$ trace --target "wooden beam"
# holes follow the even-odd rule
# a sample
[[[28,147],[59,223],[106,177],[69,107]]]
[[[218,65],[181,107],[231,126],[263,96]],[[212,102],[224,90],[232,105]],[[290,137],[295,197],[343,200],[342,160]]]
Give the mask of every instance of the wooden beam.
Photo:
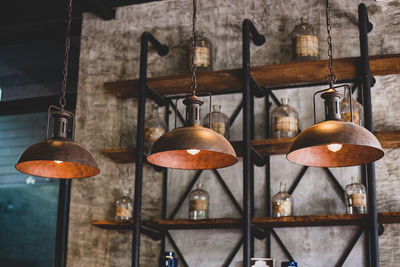
[[[327,60],[319,60],[315,61],[299,62],[275,65],[260,66],[251,68],[251,73],[256,82],[261,86],[268,88],[299,86],[306,84],[315,84],[324,83],[327,75],[329,73]],[[213,94],[224,94],[237,92],[241,92],[241,81],[242,73],[241,69],[231,69],[198,74],[198,95],[204,95],[210,92]],[[190,86],[191,79],[189,74],[175,75],[148,79],[148,85],[161,94],[168,97],[188,94]],[[393,54],[391,55],[386,55],[370,56],[371,73],[375,76],[395,74],[400,74],[400,54]],[[359,72],[358,68],[360,57],[347,58],[334,59],[334,63],[335,73],[338,79],[343,81],[359,79]],[[137,97],[138,87],[138,80],[130,80],[105,83],[104,86],[106,90],[120,98],[130,98]]]

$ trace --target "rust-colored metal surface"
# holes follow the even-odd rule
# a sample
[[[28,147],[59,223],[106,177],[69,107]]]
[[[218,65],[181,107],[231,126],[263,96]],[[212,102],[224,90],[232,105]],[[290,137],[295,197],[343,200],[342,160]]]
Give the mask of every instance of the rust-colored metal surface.
[[[155,142],[147,159],[147,161],[152,164],[168,168],[181,169],[212,169],[221,168],[233,165],[238,161],[236,154],[230,143],[221,135],[207,128],[197,125],[190,127],[183,127],[172,130],[164,135]],[[193,155],[187,151],[191,149],[200,151],[198,153]]]
[[[299,134],[294,141],[287,156],[288,160],[302,165],[320,167],[340,167],[360,165],[375,161],[383,157],[384,153],[380,144],[376,137],[370,132],[364,128],[350,122],[346,122],[330,120],[313,125]],[[342,144],[341,149],[336,152],[329,150],[327,146],[331,144]]]
[[[33,145],[24,151],[15,167],[20,171],[27,174],[37,176],[49,178],[59,178],[63,179],[82,178],[93,176],[99,174],[100,171],[96,162],[90,153],[82,146],[72,141],[62,140],[45,140]]]

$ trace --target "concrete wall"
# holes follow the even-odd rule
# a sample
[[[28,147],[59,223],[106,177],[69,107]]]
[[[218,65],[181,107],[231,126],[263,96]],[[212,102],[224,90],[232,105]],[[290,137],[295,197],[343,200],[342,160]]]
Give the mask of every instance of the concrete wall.
[[[85,13],[83,25],[78,95],[76,140],[89,148],[95,155],[102,172],[97,178],[73,181],[69,241],[68,267],[130,266],[131,256],[131,232],[101,230],[91,226],[89,221],[97,219],[113,219],[114,202],[124,187],[133,187],[135,166],[130,164],[116,164],[101,155],[99,149],[135,145],[137,106],[136,100],[118,100],[103,88],[103,82],[138,78],[139,64],[140,36],[143,31],[148,31],[170,46],[170,54],[162,59],[152,51],[149,56],[148,73],[152,77],[186,72],[186,52],[191,26],[191,1],[173,0],[126,7],[117,9],[117,18],[109,22]],[[261,47],[252,47],[252,66],[291,62],[290,33],[302,16],[308,17],[320,36],[320,56],[326,59],[326,40],[324,0],[296,1],[292,0],[278,1],[233,1],[211,0],[199,2],[198,26],[211,41],[214,47],[214,70],[241,67],[241,23],[244,18],[250,18],[259,30],[267,36],[267,43]],[[279,235],[301,266],[333,266],[356,231],[357,227],[317,227],[309,228],[277,229]],[[190,266],[220,266],[242,234],[236,230],[199,230],[195,231],[171,231],[173,236]],[[344,213],[345,208],[321,169],[311,168],[294,193],[296,215],[315,214]],[[364,1],[369,7],[370,20],[374,23],[374,30],[370,36],[370,54],[399,53],[400,29],[399,1],[374,2]],[[359,56],[357,19],[357,6],[361,1],[334,0],[332,6],[334,57]],[[399,129],[398,108],[400,76],[377,77],[377,83],[373,90],[375,129]],[[399,186],[398,150],[388,150],[385,158],[377,163],[378,206],[380,211],[397,211],[400,207],[400,197],[392,191]],[[143,218],[159,218],[161,211],[161,174],[155,172],[148,166],[144,167]],[[199,178],[211,195],[210,217],[239,217],[211,172],[207,171]],[[305,88],[297,90],[282,90],[276,93],[279,97],[287,96],[292,99],[291,104],[300,114],[300,125],[303,130],[312,124],[311,94],[320,88]],[[399,226],[391,225],[380,239],[382,266],[390,266],[400,259]],[[276,193],[281,180],[291,184],[301,167],[290,163],[282,156],[274,156],[271,160],[272,172],[272,194]],[[170,170],[168,208],[170,213],[194,172]],[[242,164],[241,160],[237,165],[220,171],[238,201],[242,203]],[[141,266],[156,266],[159,254],[159,244],[142,235],[141,252]],[[265,174],[264,168],[255,168],[256,189],[255,216],[265,216],[264,178]],[[240,100],[241,95],[228,95],[214,98],[214,103],[222,103],[224,113],[230,115]],[[256,99],[256,138],[264,138],[264,100]],[[363,239],[360,239],[344,266],[361,266],[364,262]],[[349,182],[351,175],[359,175],[359,168],[333,169],[343,187]],[[241,116],[231,130],[231,140],[241,140]],[[285,259],[284,254],[274,241],[271,252],[278,262]],[[263,258],[265,249],[263,242],[257,241],[255,256]],[[187,218],[189,213],[186,202],[176,218]],[[239,251],[232,266],[240,266],[243,251]],[[203,117],[207,111],[203,107]]]

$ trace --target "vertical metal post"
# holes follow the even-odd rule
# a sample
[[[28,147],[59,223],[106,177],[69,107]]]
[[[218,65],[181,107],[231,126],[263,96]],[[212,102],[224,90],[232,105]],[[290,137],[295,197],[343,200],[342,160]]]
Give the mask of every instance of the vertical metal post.
[[[242,81],[243,99],[243,217],[242,221],[243,239],[243,267],[250,267],[250,261],[252,253],[252,239],[251,230],[252,208],[252,191],[251,187],[253,183],[252,161],[250,151],[250,141],[252,133],[251,125],[252,127],[252,100],[253,94],[250,89],[250,82],[251,78],[250,67],[250,32],[252,35],[252,40],[255,45],[262,45],[265,41],[265,37],[259,34],[249,19],[244,19],[242,27],[242,59],[243,77]]]
[[[55,247],[55,254],[54,267],[66,267],[67,253],[68,229],[69,225],[70,198],[71,186],[71,179],[61,179],[59,183],[58,209],[57,214],[56,242]]]
[[[265,177],[265,192],[266,216],[270,218],[272,214],[271,209],[271,199],[270,178],[270,156],[266,156],[265,159],[266,160],[265,169],[266,176]],[[270,112],[271,104],[269,100],[269,94],[267,94],[266,98],[265,96],[266,114],[265,120],[266,122],[266,138],[270,138],[271,125],[270,118]],[[266,256],[267,258],[271,257],[271,233],[269,229],[266,233]]]
[[[371,77],[368,54],[368,38],[367,34],[372,30],[372,25],[368,19],[367,10],[365,4],[360,4],[358,8],[359,22],[360,52],[361,50],[361,72],[363,89],[364,105],[365,128],[372,132],[373,131],[372,112],[371,89]],[[368,196],[368,205],[369,209],[368,214],[369,222],[368,227],[369,231],[370,251],[370,265],[374,267],[380,267],[379,258],[379,246],[377,214],[376,186],[375,173],[375,168],[374,163],[367,164],[367,174]]]
[[[167,217],[167,206],[168,180],[168,169],[164,167],[163,174],[162,194],[162,219],[166,219]],[[165,120],[167,127],[167,131],[169,131],[169,119],[170,111],[169,104],[167,104],[165,108]],[[164,250],[165,252],[166,238],[165,233],[163,233],[163,235],[161,245],[161,257]]]
[[[254,166],[253,161],[250,166],[250,171],[251,173],[249,177],[250,181],[250,208],[251,218],[254,218]],[[250,99],[250,111],[251,117],[250,115],[251,120],[250,123],[250,140],[252,140],[255,138],[254,129],[255,125],[254,120],[254,113],[255,115],[254,108],[254,99],[253,94],[252,92]],[[251,257],[254,257],[254,253],[255,241],[254,235],[251,235]]]
[[[162,44],[149,33],[144,32],[141,37],[140,63],[139,80],[138,110],[137,135],[136,141],[135,184],[133,219],[133,230],[132,253],[132,267],[139,267],[140,249],[140,238],[142,194],[143,162],[144,164],[144,132],[145,110],[146,93],[147,87],[146,83],[147,75],[147,65],[148,43],[149,41],[156,48],[159,55],[164,57],[168,52],[168,47]]]
[[[245,19],[243,22],[242,36],[243,40],[242,56],[243,74],[243,227],[243,267],[250,267],[251,251],[251,201],[250,197],[251,185],[251,165],[250,142],[251,130],[250,126],[251,122],[251,103],[250,105],[252,95],[250,89],[250,41],[249,30],[251,21]]]

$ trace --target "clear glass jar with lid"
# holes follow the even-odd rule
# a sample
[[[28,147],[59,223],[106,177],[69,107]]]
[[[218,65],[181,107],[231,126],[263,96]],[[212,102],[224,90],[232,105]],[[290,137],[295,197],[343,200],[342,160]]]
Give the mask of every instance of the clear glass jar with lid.
[[[196,70],[201,72],[204,71],[212,71],[212,46],[211,42],[200,33],[196,37],[196,46],[194,64],[196,66]],[[192,37],[189,41],[187,53],[188,67],[189,72],[193,71],[192,70],[192,65],[193,43],[193,39]]]
[[[296,25],[292,33],[292,38],[293,54],[295,61],[300,61],[315,60],[319,58],[319,43],[317,35],[315,30],[312,25],[308,23],[308,18],[303,17],[300,24]]]
[[[125,189],[123,190],[123,194],[116,202],[116,214],[115,219],[118,221],[125,221],[130,220],[132,219],[133,205],[133,201],[129,196],[129,189]]]
[[[367,194],[365,186],[357,181],[357,178],[353,176],[351,179],[352,180],[351,184],[347,185],[345,189],[346,210],[348,214],[362,214],[367,213]]]
[[[286,183],[281,181],[280,186],[280,190],[277,194],[273,196],[272,201],[272,216],[277,217],[289,216],[293,216],[293,199],[291,195],[286,191]]]
[[[199,183],[198,185],[197,183],[197,188],[190,193],[189,200],[189,219],[194,220],[206,219],[208,218],[209,208],[209,195],[207,191],[203,189],[203,184]]]
[[[351,88],[346,86],[345,89],[345,96],[342,101],[340,105],[341,114],[341,118],[342,120],[347,122],[351,122],[350,101],[350,96],[352,101],[353,121],[354,123],[361,126],[363,125],[364,111],[363,106],[353,97],[351,92],[352,92]]]
[[[229,119],[227,115],[221,112],[221,105],[213,105],[213,111],[205,116],[203,122],[204,127],[209,128],[210,128],[210,120],[211,122],[211,129],[216,132],[219,133],[229,140],[229,130],[230,126],[229,123]]]
[[[289,98],[281,98],[281,106],[276,107],[271,113],[272,129],[272,138],[292,138],[296,136],[298,132],[299,127],[298,122],[298,113],[293,107],[289,106]]]
[[[151,147],[155,141],[163,135],[167,130],[167,126],[164,120],[161,119],[159,115],[158,107],[157,105],[153,105],[151,115],[147,118],[145,122],[144,135],[144,152],[147,153],[149,152]]]

